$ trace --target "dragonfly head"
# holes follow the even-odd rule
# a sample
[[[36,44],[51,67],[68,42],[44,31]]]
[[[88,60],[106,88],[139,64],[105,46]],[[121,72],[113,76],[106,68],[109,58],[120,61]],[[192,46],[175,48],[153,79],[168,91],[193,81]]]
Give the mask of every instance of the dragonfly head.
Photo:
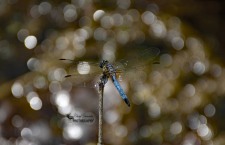
[[[100,68],[103,68],[107,63],[108,65],[108,61],[106,60],[102,60],[99,65]]]

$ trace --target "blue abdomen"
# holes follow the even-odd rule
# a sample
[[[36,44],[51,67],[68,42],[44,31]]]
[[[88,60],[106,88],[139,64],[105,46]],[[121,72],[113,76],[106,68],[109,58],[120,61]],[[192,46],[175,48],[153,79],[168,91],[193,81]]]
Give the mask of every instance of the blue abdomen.
[[[126,95],[123,90],[116,78],[115,76],[112,76],[112,80],[114,84],[120,95],[127,105],[130,107],[130,103],[127,96]]]

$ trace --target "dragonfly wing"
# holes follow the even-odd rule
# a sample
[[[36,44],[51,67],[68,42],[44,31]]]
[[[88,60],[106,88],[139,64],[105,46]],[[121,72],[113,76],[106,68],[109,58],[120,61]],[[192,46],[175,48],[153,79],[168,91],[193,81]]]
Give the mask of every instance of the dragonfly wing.
[[[96,88],[98,83],[100,74],[99,73],[93,74],[94,73],[90,74],[83,74],[85,75],[77,74],[73,74],[65,76],[65,79],[73,84],[74,86],[79,87],[95,88]]]
[[[127,105],[130,107],[130,103],[127,96],[126,95],[123,90],[116,78],[115,76],[112,76],[112,79],[113,83],[118,91],[120,95]]]
[[[96,79],[96,77],[100,75],[102,71],[101,70],[98,66],[98,63],[92,62],[86,62],[84,61],[76,62],[72,60],[62,59],[60,60],[70,61],[71,63],[65,68],[67,72],[67,76],[66,74],[65,79],[69,80],[70,81],[75,85],[77,86],[88,87],[95,87],[95,86],[97,83],[95,79]]]
[[[156,58],[159,54],[160,52],[159,48],[153,47],[150,48],[140,49],[136,51],[133,52],[137,52],[136,53],[128,55],[125,59],[120,60],[114,63],[113,64],[113,65],[116,70],[116,75],[118,79],[118,81],[122,81],[125,77],[127,80],[127,76],[129,79],[130,73],[135,71],[135,74],[142,74],[145,68],[150,66],[154,64],[156,64]]]
[[[155,47],[149,47],[151,48],[140,49],[136,52],[133,54],[129,53],[131,54],[127,56],[127,59],[124,59],[120,60],[114,64],[115,68],[121,70],[126,71],[131,69],[134,70],[141,69],[145,67],[148,63],[154,64],[155,62],[154,63],[155,58],[159,55],[160,51],[160,49]]]

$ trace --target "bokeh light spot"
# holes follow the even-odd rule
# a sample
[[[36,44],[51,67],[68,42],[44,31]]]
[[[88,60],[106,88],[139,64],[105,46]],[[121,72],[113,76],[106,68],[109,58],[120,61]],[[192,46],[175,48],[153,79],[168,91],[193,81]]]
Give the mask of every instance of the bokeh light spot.
[[[188,84],[184,87],[184,91],[185,95],[190,96],[194,96],[195,95],[195,91],[196,91],[194,86],[192,84]]]
[[[42,76],[37,76],[39,77],[35,77],[33,81],[33,85],[38,89],[42,89],[47,87],[47,82],[46,78]]]
[[[56,94],[55,102],[58,106],[63,107],[64,107],[68,106],[70,101],[70,97],[68,93],[64,91],[60,91],[60,92]]]
[[[162,21],[158,20],[156,21],[151,25],[152,29],[152,31],[155,37],[162,38],[164,38],[166,36],[167,32],[167,30],[164,23]]]
[[[33,5],[31,9],[30,10],[30,15],[34,18],[38,18],[40,15],[39,10],[39,6],[37,5]]]
[[[52,7],[50,3],[46,2],[44,2],[40,3],[40,5],[38,6],[38,10],[40,14],[44,15],[48,14],[51,10]]]
[[[14,97],[19,98],[23,96],[24,94],[24,90],[23,86],[20,82],[16,82],[12,85],[11,90],[11,91],[14,96]]]
[[[32,91],[30,92],[26,95],[26,98],[27,102],[30,102],[32,98],[37,97],[39,97],[37,93]]]
[[[211,74],[215,77],[219,77],[222,73],[222,69],[220,65],[216,64],[214,64],[211,69]]]
[[[124,20],[121,14],[116,13],[116,15],[115,13],[112,17],[113,21],[113,23],[115,26],[119,26],[122,25]]]
[[[103,28],[110,29],[113,25],[113,20],[111,16],[104,16],[102,17],[100,23],[101,21],[101,25]]]
[[[179,134],[179,132],[180,134],[182,130],[182,126],[180,122],[173,122],[175,123],[171,124],[170,128],[170,132],[175,135]]]
[[[64,12],[64,17],[67,22],[74,22],[72,21],[76,20],[77,16],[76,7],[73,5],[67,5],[66,7],[65,5]]]
[[[94,38],[97,40],[101,41],[105,40],[107,36],[107,31],[106,33],[105,29],[101,28],[97,28],[96,30],[95,28],[94,34]]]
[[[116,36],[117,41],[121,44],[126,44],[129,40],[129,33],[125,31],[119,31]]]
[[[204,64],[202,62],[198,61],[196,63],[195,61],[193,68],[193,72],[198,75],[202,75],[205,71],[205,69],[206,69]]]
[[[33,134],[30,128],[23,128],[21,132],[21,137],[23,137],[25,139],[31,139],[33,135]]]
[[[40,67],[40,61],[36,58],[31,58],[27,61],[27,65],[30,70],[34,71],[39,69]]]
[[[12,125],[18,128],[21,127],[22,127],[24,121],[23,120],[21,116],[17,115],[15,115],[14,117],[13,115],[12,121]]]
[[[170,66],[172,64],[173,60],[174,59],[170,56],[172,55],[166,54],[162,54],[160,57],[160,64],[162,64],[164,66]]]
[[[126,127],[122,125],[118,125],[120,126],[116,126],[115,130],[115,134],[120,137],[124,137],[128,135],[127,134],[128,132]]]
[[[52,81],[49,86],[49,88],[50,92],[54,94],[60,91],[61,89],[61,84],[57,81]]]
[[[94,21],[97,21],[106,13],[102,10],[98,10],[94,12],[93,17]]]
[[[31,35],[32,36],[27,36],[24,41],[24,43],[26,47],[26,48],[31,49],[33,49],[37,44],[37,38],[36,37]]]
[[[55,68],[53,75],[54,75],[54,79],[58,81],[62,81],[62,79],[64,79],[65,74],[66,76],[66,71],[62,68],[57,68],[56,70]]]
[[[199,126],[197,130],[198,135],[202,137],[206,136],[209,132],[209,129],[207,125],[206,124],[203,124],[199,125]]]
[[[90,64],[89,66],[88,62],[80,62],[77,67],[77,71],[81,74],[88,74],[90,71]]]
[[[20,29],[17,33],[17,37],[19,41],[24,42],[25,38],[29,35],[29,31],[26,29]]]
[[[148,11],[147,11],[143,13],[141,17],[143,22],[148,25],[149,25],[153,24],[156,18],[154,14],[152,12]]]
[[[205,115],[208,117],[213,117],[215,115],[216,111],[216,109],[214,105],[213,104],[209,104],[205,106],[204,111]]]
[[[177,50],[181,50],[184,46],[184,40],[180,37],[176,37],[172,38],[172,41],[171,41],[173,48]]]
[[[155,103],[150,103],[148,111],[149,115],[153,118],[157,118],[161,113],[161,109],[159,105],[158,104],[154,102]]]
[[[112,124],[116,122],[119,118],[119,116],[117,112],[115,111],[109,110],[111,111],[108,111],[105,113],[104,118],[108,124],[109,123]]]
[[[117,4],[119,8],[124,9],[128,9],[130,7],[131,1],[129,0],[117,0]]]
[[[58,48],[60,50],[66,49],[67,48],[69,44],[69,40],[65,37],[61,36],[63,37],[58,37],[56,40],[56,48]]]
[[[140,129],[140,135],[143,137],[149,137],[151,134],[151,130],[150,126],[144,125],[146,126],[142,126]]]
[[[64,138],[74,140],[80,139],[83,135],[83,131],[81,127],[73,124],[69,125],[64,128],[63,134]]]
[[[30,101],[30,105],[33,110],[40,110],[42,107],[42,102],[40,98],[38,97],[33,97]]]

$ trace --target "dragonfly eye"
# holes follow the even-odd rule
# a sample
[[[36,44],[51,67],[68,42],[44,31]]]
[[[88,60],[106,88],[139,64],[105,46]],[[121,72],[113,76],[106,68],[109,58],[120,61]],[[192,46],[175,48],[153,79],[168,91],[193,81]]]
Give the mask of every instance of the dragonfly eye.
[[[99,65],[100,68],[103,68],[104,66],[105,65],[109,62],[106,60],[102,60]]]

